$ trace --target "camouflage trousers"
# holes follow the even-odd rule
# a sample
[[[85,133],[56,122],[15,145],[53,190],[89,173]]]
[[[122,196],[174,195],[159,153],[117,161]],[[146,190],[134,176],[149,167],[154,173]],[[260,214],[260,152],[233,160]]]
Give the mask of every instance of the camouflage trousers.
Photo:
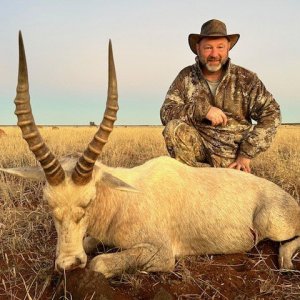
[[[221,156],[214,153],[212,148],[210,144],[205,140],[197,130],[193,127],[180,120],[175,119],[168,122],[163,132],[164,137],[167,149],[171,157],[188,165],[196,167],[227,167],[236,160],[231,157],[235,157],[236,153],[233,153],[230,158]]]

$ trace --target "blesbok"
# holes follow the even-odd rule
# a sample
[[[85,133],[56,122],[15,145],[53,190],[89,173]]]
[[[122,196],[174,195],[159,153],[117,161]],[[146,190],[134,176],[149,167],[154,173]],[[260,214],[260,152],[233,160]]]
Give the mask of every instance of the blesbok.
[[[118,108],[117,95],[117,83],[111,45],[109,43],[109,76],[108,97],[103,120],[97,132],[79,160],[72,158],[56,159],[45,144],[34,121],[30,106],[28,78],[25,54],[21,33],[19,33],[19,69],[17,95],[15,101],[18,124],[30,149],[42,167],[2,169],[2,171],[27,178],[36,179],[47,178],[43,193],[51,209],[58,236],[55,266],[59,271],[85,267],[87,263],[87,252],[93,249],[99,241],[120,248],[121,252],[99,255],[92,259],[89,266],[92,270],[103,273],[107,277],[138,269],[148,271],[173,271],[176,257],[194,254],[202,254],[235,253],[248,251],[261,240],[267,238],[277,241],[290,240],[279,247],[279,266],[284,269],[292,269],[292,256],[300,246],[300,210],[297,201],[272,182],[238,170],[211,168],[192,168],[168,157],[159,157],[131,169],[107,167],[97,160],[112,130]]]

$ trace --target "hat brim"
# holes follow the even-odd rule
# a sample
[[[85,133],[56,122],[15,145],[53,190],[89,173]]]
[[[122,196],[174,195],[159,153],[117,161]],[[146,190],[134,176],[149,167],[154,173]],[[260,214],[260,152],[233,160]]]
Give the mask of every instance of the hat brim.
[[[194,34],[190,34],[188,38],[189,45],[192,52],[196,54],[197,56],[196,44],[203,38],[213,38],[224,37],[229,39],[230,43],[230,50],[232,49],[239,39],[240,38],[240,34],[222,35],[212,35],[206,36],[208,35]]]

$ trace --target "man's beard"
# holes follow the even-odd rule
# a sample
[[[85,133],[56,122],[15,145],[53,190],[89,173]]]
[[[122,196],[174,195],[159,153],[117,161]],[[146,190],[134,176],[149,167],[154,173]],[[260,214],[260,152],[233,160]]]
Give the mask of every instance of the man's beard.
[[[227,61],[228,59],[228,57],[222,59],[220,58],[212,58],[204,59],[203,57],[199,56],[199,60],[201,64],[201,65],[205,66],[208,71],[212,72],[216,72],[220,70]],[[214,62],[216,61],[220,62],[216,65],[210,65],[210,62]]]

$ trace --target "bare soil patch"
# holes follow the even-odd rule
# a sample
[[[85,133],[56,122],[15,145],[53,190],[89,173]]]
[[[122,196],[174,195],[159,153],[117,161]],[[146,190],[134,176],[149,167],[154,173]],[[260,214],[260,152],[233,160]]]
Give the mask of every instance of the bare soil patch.
[[[113,289],[114,297],[109,299],[161,299],[156,296],[162,294],[163,299],[198,299],[300,299],[300,271],[286,272],[279,272],[277,260],[279,243],[270,241],[263,241],[249,253],[226,255],[190,256],[178,260],[174,272],[170,273],[151,273],[139,272],[135,274],[125,274],[119,277],[110,279],[107,284]],[[51,266],[46,264],[39,267],[48,269],[43,276],[29,284],[32,273],[32,267],[36,268],[35,264],[40,258],[34,253],[11,254],[6,260],[14,259],[14,264],[19,266],[16,271],[23,280],[15,285],[13,299],[30,299],[27,295],[36,295],[31,299],[78,299],[82,289],[74,289],[66,290],[63,298],[57,296],[57,292],[62,281],[71,282],[72,287],[81,276],[73,276],[72,272],[67,273],[63,276],[53,272],[54,262],[54,256]],[[296,256],[294,260],[296,269],[300,270],[300,257]],[[102,299],[93,296],[93,290],[89,290],[90,299]],[[1,300],[10,299],[2,293]],[[84,279],[89,282],[95,279],[89,277]],[[5,268],[5,262],[2,261],[0,267]],[[36,269],[37,274],[40,271]]]

